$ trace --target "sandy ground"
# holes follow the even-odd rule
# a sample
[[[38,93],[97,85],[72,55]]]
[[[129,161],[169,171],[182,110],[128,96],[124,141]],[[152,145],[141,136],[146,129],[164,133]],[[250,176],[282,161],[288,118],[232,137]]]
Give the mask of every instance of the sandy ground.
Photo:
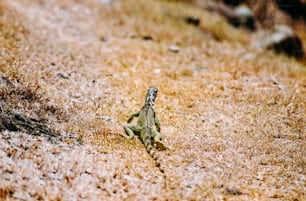
[[[189,4],[160,1],[120,1],[34,0],[5,0],[0,2],[1,75],[14,83],[15,88],[8,90],[8,84],[1,80],[2,104],[8,104],[10,109],[44,121],[47,125],[60,132],[63,138],[54,140],[21,132],[2,131],[0,137],[0,200],[274,200],[306,200],[306,142],[305,124],[306,114],[306,77],[305,64],[282,55],[276,55],[272,52],[257,49],[253,44],[259,34],[231,28],[221,17]],[[157,152],[165,171],[165,179],[138,139],[126,140],[122,127],[131,113],[141,109],[146,91],[149,86],[156,86],[159,90],[155,107],[162,126],[162,134],[169,150]],[[198,16],[201,21],[199,28],[186,23],[179,16]],[[178,47],[178,52],[169,51],[171,45]],[[30,91],[35,98],[37,93],[38,99],[26,96]],[[306,27],[300,26],[299,33],[303,33]]]

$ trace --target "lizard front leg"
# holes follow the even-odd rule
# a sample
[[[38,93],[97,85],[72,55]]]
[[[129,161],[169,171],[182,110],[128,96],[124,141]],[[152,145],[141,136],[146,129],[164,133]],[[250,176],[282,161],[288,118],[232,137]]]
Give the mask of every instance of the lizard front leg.
[[[133,119],[134,117],[138,117],[140,113],[141,112],[136,112],[132,114],[131,114],[128,119],[127,122],[128,123],[130,123]]]
[[[141,129],[136,125],[132,124],[125,124],[124,127],[125,133],[127,134],[127,138],[130,139],[131,139],[135,136],[134,135],[139,133]]]

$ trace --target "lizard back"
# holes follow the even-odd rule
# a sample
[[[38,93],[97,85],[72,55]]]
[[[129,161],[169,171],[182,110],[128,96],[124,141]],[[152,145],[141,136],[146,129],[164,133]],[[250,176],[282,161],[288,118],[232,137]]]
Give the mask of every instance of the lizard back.
[[[159,159],[156,154],[155,150],[153,149],[153,145],[151,135],[154,123],[155,114],[154,107],[154,103],[157,96],[157,89],[155,88],[149,88],[146,97],[145,103],[141,110],[137,124],[137,125],[141,127],[140,138],[145,147],[147,151],[155,161],[156,165],[160,170],[163,174],[164,171],[161,166],[160,160]]]

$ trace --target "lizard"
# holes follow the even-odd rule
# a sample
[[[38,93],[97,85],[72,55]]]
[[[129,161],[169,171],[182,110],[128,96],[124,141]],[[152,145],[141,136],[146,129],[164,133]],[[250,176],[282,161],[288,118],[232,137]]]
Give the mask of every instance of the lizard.
[[[124,129],[128,139],[132,139],[137,134],[140,138],[147,151],[155,161],[156,165],[163,174],[164,171],[153,147],[154,144],[157,149],[164,150],[168,148],[162,143],[162,137],[160,133],[161,127],[160,129],[160,124],[159,120],[156,115],[154,110],[154,106],[155,100],[157,96],[158,89],[153,87],[149,87],[146,94],[145,103],[140,111],[131,114],[127,121],[128,124],[124,124]],[[138,117],[138,120],[136,124],[130,124],[134,117]],[[152,129],[155,124],[156,130]]]

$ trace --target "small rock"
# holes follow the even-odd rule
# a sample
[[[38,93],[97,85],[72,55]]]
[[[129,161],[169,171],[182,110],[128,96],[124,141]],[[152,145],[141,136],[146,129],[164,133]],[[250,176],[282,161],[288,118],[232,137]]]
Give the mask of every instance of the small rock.
[[[56,75],[61,78],[65,79],[69,79],[69,77],[70,75],[64,72],[58,72]]]
[[[107,40],[103,35],[102,37],[101,35],[100,40],[102,43],[106,43],[107,41]]]
[[[104,115],[96,115],[97,120],[98,119],[101,119],[105,121],[111,121],[112,120],[111,117]]]
[[[149,35],[146,35],[141,38],[144,40],[152,40],[153,42],[153,37]]]
[[[188,24],[195,25],[193,26],[198,26],[200,23],[200,19],[198,18],[193,17],[189,16],[188,17],[184,17],[185,22]]]
[[[168,45],[168,50],[172,52],[177,53],[179,52],[179,47],[175,45],[170,45],[169,47]]]
[[[106,4],[110,4],[114,1],[112,0],[100,0],[101,3]]]
[[[301,40],[291,28],[285,25],[280,25],[275,27],[273,31],[266,36],[259,40],[259,47],[273,50],[277,53],[283,53],[289,56],[292,56],[298,59],[302,59],[304,56],[304,54]]]
[[[160,74],[161,70],[159,69],[155,69],[152,71],[156,74]]]
[[[244,27],[252,31],[256,29],[255,20],[254,14],[253,13],[248,7],[243,5],[241,6],[239,6],[233,9],[231,6],[229,6],[222,4],[216,3],[218,4],[212,4],[208,6],[208,10],[210,10],[218,13],[226,18],[229,23],[235,27]]]
[[[241,26],[253,31],[254,30],[256,29],[255,22],[255,20],[253,12],[246,6],[240,6],[236,8],[235,7],[234,12],[235,16],[233,18],[229,18],[230,23],[234,26],[236,27],[240,27]]]
[[[199,66],[201,67],[196,67],[192,70],[199,71],[206,71],[208,68],[204,66]]]
[[[230,187],[232,188],[226,188],[225,191],[226,194],[239,195],[243,194],[239,191],[240,190],[235,187]]]

